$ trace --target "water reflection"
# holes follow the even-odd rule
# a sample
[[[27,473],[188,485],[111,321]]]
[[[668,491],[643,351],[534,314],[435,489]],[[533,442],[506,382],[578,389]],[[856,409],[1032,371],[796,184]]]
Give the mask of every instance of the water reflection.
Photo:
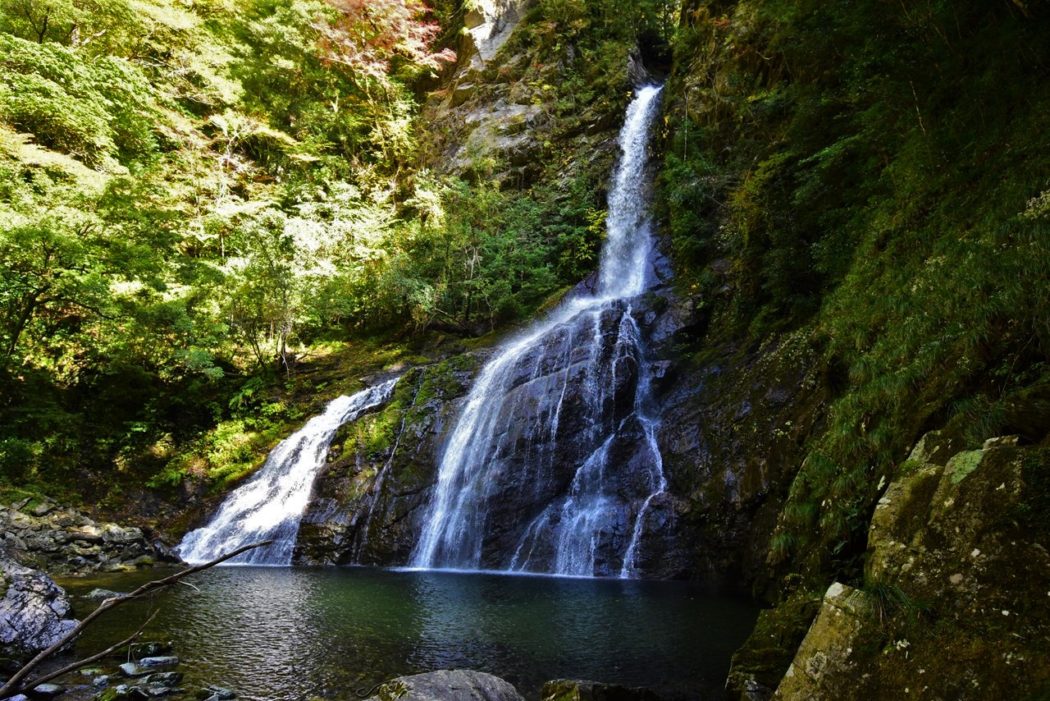
[[[491,672],[512,681],[527,697],[536,697],[544,681],[562,676],[654,687],[679,698],[714,698],[719,691],[731,654],[747,634],[756,614],[752,606],[734,600],[703,595],[679,583],[544,578],[434,572],[395,572],[367,569],[291,569],[230,567],[197,574],[192,587],[182,586],[160,598],[161,611],[149,632],[151,636],[175,641],[189,683],[216,683],[236,689],[244,699],[354,698],[354,693],[393,676],[445,668],[466,667]],[[136,603],[104,620],[80,645],[94,650],[134,629],[147,613],[148,603]],[[74,594],[99,586],[125,591],[151,575],[135,574],[66,583]]]

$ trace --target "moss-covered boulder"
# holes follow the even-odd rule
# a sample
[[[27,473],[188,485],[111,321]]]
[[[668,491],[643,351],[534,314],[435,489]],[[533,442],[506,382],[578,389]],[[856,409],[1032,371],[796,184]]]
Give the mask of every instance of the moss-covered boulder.
[[[557,679],[545,683],[541,691],[541,701],[660,701],[661,697],[649,689],[636,687],[629,687],[613,684],[606,684],[587,680],[565,679]]]
[[[929,434],[920,442],[905,465],[904,474],[888,486],[873,515],[869,535],[864,592],[835,584],[829,589],[819,613],[775,694],[782,699],[1027,699],[1043,698],[1050,689],[1050,532],[1046,527],[1050,500],[1050,448],[1018,445],[1015,437],[989,439],[980,450],[967,450],[944,434]]]
[[[865,662],[862,650],[872,622],[872,608],[865,592],[834,582],[826,592],[819,612],[803,641],[794,660],[788,668],[775,694],[775,698],[818,701],[854,698],[846,687],[847,680],[860,675]]]
[[[751,635],[733,656],[726,686],[732,697],[753,701],[763,701],[771,696],[790,665],[795,653],[810,627],[821,605],[821,596],[807,592],[799,592],[773,608],[764,610],[760,614]]]
[[[469,670],[440,670],[432,672],[395,678],[379,687],[376,692],[368,701],[523,701],[522,697],[510,683],[491,674]]]

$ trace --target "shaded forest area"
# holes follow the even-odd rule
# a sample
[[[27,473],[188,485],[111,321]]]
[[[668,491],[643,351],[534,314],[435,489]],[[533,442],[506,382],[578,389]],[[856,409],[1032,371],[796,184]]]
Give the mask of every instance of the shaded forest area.
[[[708,309],[709,330],[700,354],[721,343],[735,343],[746,352],[778,339],[816,351],[832,401],[813,436],[801,447],[799,474],[792,484],[772,542],[770,562],[785,570],[859,577],[871,512],[886,483],[907,472],[907,453],[924,432],[945,427],[973,448],[994,435],[1018,434],[1029,443],[1043,442],[1050,427],[1050,14],[1043,2],[857,2],[848,4],[745,0],[686,3],[675,47],[676,62],[661,198],[683,285]]]

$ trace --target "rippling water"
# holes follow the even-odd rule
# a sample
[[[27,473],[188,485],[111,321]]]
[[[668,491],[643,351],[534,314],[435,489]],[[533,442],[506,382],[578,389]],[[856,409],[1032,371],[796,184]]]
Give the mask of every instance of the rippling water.
[[[752,605],[733,599],[708,595],[681,583],[575,579],[433,572],[399,572],[359,568],[341,569],[225,567],[194,575],[191,586],[178,586],[152,603],[128,604],[103,618],[80,644],[81,652],[94,651],[132,632],[146,616],[151,604],[160,610],[147,639],[173,640],[189,685],[210,682],[235,689],[242,699],[348,699],[393,676],[445,668],[472,668],[501,675],[533,699],[546,679],[569,677],[652,687],[676,698],[718,698],[731,653],[746,637],[757,613]],[[82,594],[97,586],[123,591],[159,575],[154,571],[63,582],[72,594]],[[81,616],[90,605],[80,599]]]

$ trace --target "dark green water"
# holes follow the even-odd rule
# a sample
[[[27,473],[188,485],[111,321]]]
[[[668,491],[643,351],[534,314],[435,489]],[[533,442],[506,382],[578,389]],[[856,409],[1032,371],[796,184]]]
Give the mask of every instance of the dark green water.
[[[106,615],[79,645],[82,652],[94,651],[132,632],[154,607],[160,610],[147,639],[173,640],[190,688],[197,683],[214,683],[234,689],[245,699],[349,699],[391,676],[447,668],[471,668],[494,673],[515,684],[524,695],[535,699],[543,682],[560,676],[653,687],[675,698],[719,698],[731,653],[747,635],[758,611],[749,603],[699,592],[683,583],[572,579],[332,568],[319,569],[228,567],[201,573],[190,579],[195,588],[181,585],[150,603],[131,603]],[[63,582],[72,595],[81,594],[97,586],[123,591],[159,575],[154,571]],[[79,599],[81,615],[93,605]]]

